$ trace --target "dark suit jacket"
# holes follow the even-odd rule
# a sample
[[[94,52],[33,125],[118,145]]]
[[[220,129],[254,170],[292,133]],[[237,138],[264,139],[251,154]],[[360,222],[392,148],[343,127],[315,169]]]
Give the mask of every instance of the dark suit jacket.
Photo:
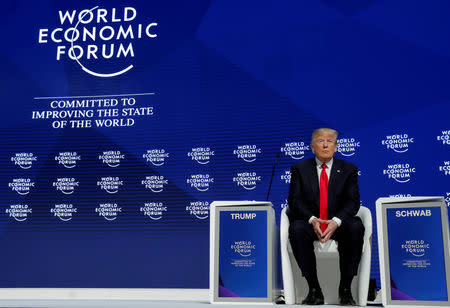
[[[311,216],[320,217],[320,197],[319,182],[315,157],[293,165],[291,168],[291,178],[288,201],[289,209],[289,216],[290,220],[297,219],[308,221]],[[360,206],[360,197],[358,183],[358,171],[357,166],[334,157],[329,180],[328,193],[328,219],[336,217],[344,221],[349,217],[356,215]]]

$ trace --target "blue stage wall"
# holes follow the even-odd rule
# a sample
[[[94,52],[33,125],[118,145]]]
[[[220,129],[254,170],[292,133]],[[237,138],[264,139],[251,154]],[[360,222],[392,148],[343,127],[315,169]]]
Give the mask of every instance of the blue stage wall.
[[[4,265],[0,277],[0,287],[197,288],[207,288],[209,263],[209,204],[214,200],[265,200],[276,153],[280,153],[270,197],[278,215],[287,202],[290,165],[312,156],[309,145],[312,129],[323,126],[336,128],[340,133],[338,157],[359,165],[362,204],[374,211],[375,199],[388,196],[445,195],[449,201],[450,157],[450,34],[449,3],[445,1],[318,0],[301,1],[13,1],[2,1],[0,24],[2,41],[0,83],[2,105],[0,131],[0,263]],[[378,256],[374,229],[372,276],[378,278]]]

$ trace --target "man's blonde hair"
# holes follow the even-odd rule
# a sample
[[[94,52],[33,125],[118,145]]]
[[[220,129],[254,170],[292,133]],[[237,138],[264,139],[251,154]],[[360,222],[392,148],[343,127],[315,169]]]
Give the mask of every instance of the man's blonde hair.
[[[311,142],[315,142],[314,141],[318,135],[322,134],[326,134],[333,135],[334,139],[335,138],[336,143],[337,141],[338,133],[336,130],[329,128],[319,128],[315,130],[314,130],[312,134],[312,137]]]

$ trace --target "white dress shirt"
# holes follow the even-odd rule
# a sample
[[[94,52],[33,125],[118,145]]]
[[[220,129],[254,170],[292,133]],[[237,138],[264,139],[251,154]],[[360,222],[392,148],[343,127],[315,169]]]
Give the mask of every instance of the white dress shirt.
[[[315,160],[316,162],[316,166],[319,182],[319,190],[320,188],[320,179],[322,170],[322,166],[323,162],[321,162],[316,156]],[[326,164],[327,168],[325,169],[328,179],[330,179],[331,167],[332,169],[333,162],[333,158],[328,162]],[[338,217],[333,217],[332,220],[333,220],[337,223],[338,227],[340,226],[342,222],[341,219],[337,218]],[[310,223],[311,223],[313,219],[318,218],[312,215],[308,221]]]

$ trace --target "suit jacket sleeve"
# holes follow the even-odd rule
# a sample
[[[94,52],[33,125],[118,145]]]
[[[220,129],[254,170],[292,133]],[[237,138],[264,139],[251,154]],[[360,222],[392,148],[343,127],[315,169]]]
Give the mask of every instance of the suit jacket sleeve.
[[[299,170],[295,166],[291,166],[291,179],[289,189],[288,204],[290,212],[290,217],[294,219],[300,219],[308,221],[310,217],[314,215],[312,211],[312,205],[306,196],[307,192],[306,191],[307,189],[305,181],[302,177]]]

